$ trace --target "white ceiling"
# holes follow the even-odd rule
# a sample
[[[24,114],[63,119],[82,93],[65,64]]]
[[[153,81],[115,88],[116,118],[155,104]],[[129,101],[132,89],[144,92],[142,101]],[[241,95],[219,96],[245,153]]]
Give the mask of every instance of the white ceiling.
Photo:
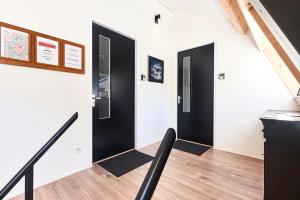
[[[169,10],[175,14],[183,14],[194,15],[206,18],[220,18],[224,17],[224,12],[222,8],[219,3],[219,0],[158,0],[165,6],[166,6]]]

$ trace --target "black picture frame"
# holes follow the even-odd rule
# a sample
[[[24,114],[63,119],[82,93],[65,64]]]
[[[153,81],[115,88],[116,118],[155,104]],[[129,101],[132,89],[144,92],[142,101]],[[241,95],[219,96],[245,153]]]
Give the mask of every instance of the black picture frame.
[[[164,83],[164,61],[154,57],[150,56],[148,56],[148,80],[149,82]]]

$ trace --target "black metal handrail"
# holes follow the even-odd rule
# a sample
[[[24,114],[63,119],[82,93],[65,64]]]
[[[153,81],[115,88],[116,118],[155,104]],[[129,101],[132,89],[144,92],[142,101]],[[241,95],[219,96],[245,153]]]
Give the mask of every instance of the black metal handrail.
[[[77,119],[78,118],[78,114],[77,112],[61,127],[49,141],[34,155],[17,174],[10,180],[0,192],[0,199],[2,200],[15,186],[25,175],[25,200],[33,200],[33,178],[34,166],[36,163],[50,148],[64,133]]]
[[[136,197],[136,200],[150,200],[153,194],[158,183],[163,170],[173,146],[176,136],[175,130],[171,128],[169,128],[161,144],[150,167],[139,191]]]

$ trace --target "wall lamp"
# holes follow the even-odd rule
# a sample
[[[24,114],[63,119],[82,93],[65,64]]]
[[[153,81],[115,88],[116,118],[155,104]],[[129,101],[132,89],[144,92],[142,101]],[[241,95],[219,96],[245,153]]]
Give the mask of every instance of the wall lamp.
[[[161,15],[159,14],[157,15],[155,15],[155,23],[158,24],[159,20],[160,18],[161,20]]]

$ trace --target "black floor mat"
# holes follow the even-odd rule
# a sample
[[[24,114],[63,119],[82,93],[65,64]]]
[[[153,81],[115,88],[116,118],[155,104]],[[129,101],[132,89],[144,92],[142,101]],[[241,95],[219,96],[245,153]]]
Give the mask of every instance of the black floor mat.
[[[205,152],[209,149],[210,149],[210,147],[198,144],[188,142],[180,140],[177,140],[173,146],[173,148],[186,152],[197,155],[199,155],[199,156]]]
[[[153,160],[153,157],[135,150],[133,150],[128,152],[98,163],[98,165],[99,165],[117,177],[121,176],[145,164]]]

